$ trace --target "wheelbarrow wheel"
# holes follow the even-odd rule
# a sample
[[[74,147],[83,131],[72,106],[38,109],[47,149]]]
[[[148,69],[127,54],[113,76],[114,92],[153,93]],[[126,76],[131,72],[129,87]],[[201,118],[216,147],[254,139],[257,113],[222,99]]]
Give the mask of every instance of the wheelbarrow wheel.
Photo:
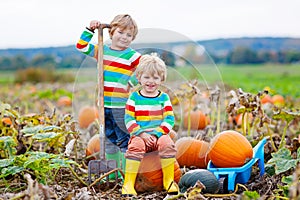
[[[224,194],[228,193],[228,179],[227,177],[223,177],[218,180],[219,182],[219,187],[218,194]]]

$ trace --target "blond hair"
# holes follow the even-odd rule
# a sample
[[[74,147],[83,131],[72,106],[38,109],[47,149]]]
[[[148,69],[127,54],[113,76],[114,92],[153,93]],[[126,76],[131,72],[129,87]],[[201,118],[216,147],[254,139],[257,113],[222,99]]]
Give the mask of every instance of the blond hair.
[[[133,20],[131,16],[127,14],[122,14],[115,16],[113,20],[112,20],[110,24],[111,28],[110,27],[109,34],[111,38],[113,34],[116,29],[119,28],[122,30],[129,29],[133,31],[133,40],[134,40],[138,32],[138,28],[136,23],[135,20]]]
[[[155,75],[155,74],[159,75],[162,81],[165,81],[167,76],[167,69],[164,61],[158,57],[157,53],[150,53],[152,54],[148,54],[141,56],[138,66],[135,72],[136,72],[136,76],[139,80],[143,73],[150,73],[151,75]]]

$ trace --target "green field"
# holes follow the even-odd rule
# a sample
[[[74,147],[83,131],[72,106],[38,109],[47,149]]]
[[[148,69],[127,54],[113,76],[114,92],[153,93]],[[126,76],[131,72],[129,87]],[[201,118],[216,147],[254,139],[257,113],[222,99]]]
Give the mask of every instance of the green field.
[[[291,96],[296,98],[300,98],[300,92],[299,88],[300,82],[300,65],[257,65],[259,66],[252,65],[232,66],[200,66],[195,68],[189,67],[180,68],[176,68],[176,74],[182,74],[186,79],[197,78],[200,80],[205,81],[208,85],[212,86],[217,83],[223,84],[223,82],[227,89],[228,87],[233,89],[240,88],[247,92],[257,93],[258,91],[262,91],[266,86],[270,87],[274,93],[278,93],[284,96]],[[172,74],[172,70],[169,74],[169,79],[175,80],[178,75]]]
[[[282,94],[284,96],[291,96],[295,98],[300,98],[300,92],[299,88],[300,82],[300,65],[243,65],[239,66],[235,65],[229,66],[205,66],[189,67],[191,66],[181,67],[169,68],[168,75],[168,80],[167,84],[175,81],[180,82],[184,82],[193,79],[197,79],[212,87],[217,84],[224,84],[227,88],[231,88],[235,89],[240,88],[247,92],[257,93],[258,91],[262,91],[266,86],[270,87],[276,93]],[[76,78],[76,82],[97,81],[97,72],[96,68],[86,68],[84,69],[58,70],[57,73],[72,73]],[[1,71],[0,76],[0,84],[4,85],[14,83],[14,72],[5,71]]]

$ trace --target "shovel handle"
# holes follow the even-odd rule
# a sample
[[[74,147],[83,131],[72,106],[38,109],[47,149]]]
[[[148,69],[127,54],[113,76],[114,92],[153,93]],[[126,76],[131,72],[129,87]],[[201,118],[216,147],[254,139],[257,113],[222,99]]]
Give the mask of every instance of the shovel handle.
[[[100,160],[105,160],[105,124],[104,105],[104,79],[103,74],[104,70],[103,61],[103,29],[106,28],[110,28],[110,24],[100,24],[99,28],[98,29],[98,60],[97,64],[98,72],[98,101],[97,103],[99,111],[99,118],[98,116],[99,124],[100,146]]]

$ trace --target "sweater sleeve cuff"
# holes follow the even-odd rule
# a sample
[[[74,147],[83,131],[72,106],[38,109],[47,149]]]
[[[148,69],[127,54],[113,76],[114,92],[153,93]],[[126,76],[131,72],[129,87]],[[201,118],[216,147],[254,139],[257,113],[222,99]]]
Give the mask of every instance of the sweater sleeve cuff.
[[[151,134],[157,136],[155,137],[160,138],[163,134],[160,132],[154,130],[154,131],[151,132]]]

